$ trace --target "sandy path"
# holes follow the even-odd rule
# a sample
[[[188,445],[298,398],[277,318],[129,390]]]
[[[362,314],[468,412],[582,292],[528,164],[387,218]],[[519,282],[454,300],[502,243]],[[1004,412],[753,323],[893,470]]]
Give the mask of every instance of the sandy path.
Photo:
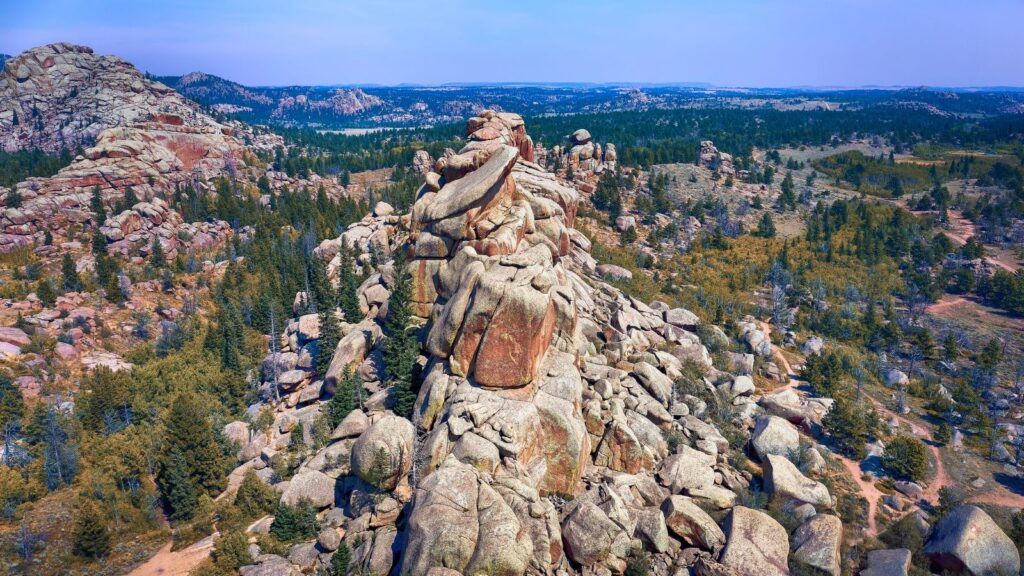
[[[169,539],[149,560],[129,572],[127,576],[186,576],[200,564],[212,555],[214,547],[214,539],[220,535],[214,524],[214,533],[186,548],[172,551],[173,538]],[[247,466],[242,466],[232,471],[228,478],[228,487],[214,501],[219,501],[236,491],[244,476]],[[248,533],[260,519],[246,527]]]
[[[859,463],[834,452],[834,457],[841,463],[857,486],[860,494],[868,503],[867,524],[863,532],[865,536],[877,536],[877,527],[875,518],[878,502],[883,495],[872,482],[863,480],[863,473]],[[781,352],[780,347],[773,345],[772,352],[777,364],[783,369],[788,377],[788,382],[783,386],[774,390],[796,389],[800,384],[788,361]],[[770,337],[771,328],[769,324],[762,321],[758,321],[763,331]]]
[[[947,298],[945,296],[936,302],[927,306],[926,313],[931,314],[939,314],[948,309],[968,302],[965,298],[959,297]]]
[[[128,573],[129,576],[187,576],[194,569],[211,555],[214,547],[214,535],[211,535],[186,548],[175,551],[171,551],[172,541],[168,541],[157,553],[146,562]]]

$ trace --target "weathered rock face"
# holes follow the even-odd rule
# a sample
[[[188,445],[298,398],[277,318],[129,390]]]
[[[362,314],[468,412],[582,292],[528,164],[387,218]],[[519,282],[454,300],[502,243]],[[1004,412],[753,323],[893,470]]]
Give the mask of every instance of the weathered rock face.
[[[888,550],[876,550],[867,553],[867,567],[860,572],[860,576],[907,576],[912,556],[911,550],[906,549],[892,549]]]
[[[0,78],[0,149],[9,150],[40,148],[51,152],[91,145],[85,152],[51,178],[31,178],[17,186],[24,203],[19,209],[8,208],[0,213],[0,252],[29,243],[49,229],[52,233],[72,223],[92,222],[99,225],[89,207],[92,188],[98,186],[108,207],[121,200],[127,187],[132,187],[140,199],[151,200],[157,192],[171,193],[177,184],[197,184],[204,178],[231,173],[245,166],[242,157],[244,146],[235,135],[235,128],[221,124],[166,86],[148,79],[128,63],[114,56],[97,56],[88,48],[66,44],[54,44],[30,50],[8,61]],[[142,219],[136,213],[113,223],[110,231],[127,226]]]
[[[345,244],[356,250],[355,265],[370,274],[357,290],[363,318],[345,319],[342,338],[334,350],[320,351],[315,316],[300,317],[287,324],[279,352],[263,362],[264,397],[277,406],[292,406],[263,444],[242,452],[260,455],[254,466],[264,470],[290,429],[308,437],[325,405],[315,401],[334,392],[347,368],[370,395],[330,433],[331,444],[308,451],[295,478],[303,477],[288,497],[306,489],[306,480],[335,479],[337,503],[323,515],[346,529],[341,539],[352,549],[353,565],[370,574],[621,574],[630,555],[641,546],[660,566],[681,568],[730,546],[729,559],[738,563],[776,561],[775,546],[759,558],[743,550],[744,529],[726,535],[706,510],[728,510],[753,478],[728,464],[729,441],[715,426],[690,413],[708,410],[697,397],[681,398],[676,386],[689,359],[708,368],[707,388],[728,380],[737,402],[750,402],[752,380],[713,371],[711,356],[695,332],[700,320],[690,312],[661,302],[643,303],[600,280],[587,238],[573,228],[578,199],[577,189],[528,160],[532,146],[518,115],[486,112],[468,122],[466,146],[431,163],[421,156],[417,168],[429,170],[409,214],[397,215],[385,204],[314,250],[334,276]],[[421,341],[419,393],[409,421],[392,413],[398,396],[383,376],[381,322],[394,287],[394,262],[383,256],[405,253],[413,279],[412,302]],[[322,384],[310,369],[316,353],[333,354]],[[274,381],[284,395],[279,401],[265,390]],[[308,547],[295,549],[295,560],[308,561]],[[789,545],[782,532],[782,567]],[[322,546],[335,546],[333,534],[328,534]]]
[[[841,576],[841,549],[843,541],[843,526],[841,521],[838,517],[830,515],[815,515],[809,519],[796,530],[793,535],[792,545],[793,559],[802,564],[820,570],[833,576]]]
[[[717,171],[723,174],[727,175],[735,173],[732,156],[721,152],[717,149],[712,141],[701,141],[698,150],[698,159],[697,164],[713,171]]]
[[[88,47],[59,43],[34,48],[8,60],[0,77],[0,147],[6,151],[39,148],[51,153],[91,144],[101,132],[109,128],[151,121],[154,111],[159,110],[169,125],[220,129],[220,125],[207,116],[198,112],[200,108],[161,83],[148,79],[129,63],[115,56],[98,56]]]
[[[766,491],[784,500],[797,504],[808,503],[820,508],[832,508],[832,499],[827,488],[819,482],[806,478],[788,458],[769,454],[765,459],[765,487]]]
[[[720,562],[733,569],[738,576],[787,576],[789,572],[787,561],[789,550],[789,539],[785,528],[765,513],[737,505],[726,520],[725,531],[728,542],[720,557]]]
[[[936,524],[923,550],[932,563],[932,568],[938,571],[947,570],[954,573],[966,573],[974,576],[1006,574],[1017,574],[1021,571],[1019,554],[1013,542],[982,509],[971,505],[962,505],[952,510]]]

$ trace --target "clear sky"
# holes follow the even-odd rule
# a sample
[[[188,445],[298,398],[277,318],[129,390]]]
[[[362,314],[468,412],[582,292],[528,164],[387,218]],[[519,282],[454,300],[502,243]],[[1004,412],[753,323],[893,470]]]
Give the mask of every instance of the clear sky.
[[[937,86],[1024,85],[1024,0],[491,0],[204,0],[0,0],[0,52],[15,54],[29,47],[59,41],[83,43],[102,53],[114,53],[155,74],[180,74],[199,69],[250,85],[530,81],[631,82],[707,82],[722,86],[793,86],[928,85]]]

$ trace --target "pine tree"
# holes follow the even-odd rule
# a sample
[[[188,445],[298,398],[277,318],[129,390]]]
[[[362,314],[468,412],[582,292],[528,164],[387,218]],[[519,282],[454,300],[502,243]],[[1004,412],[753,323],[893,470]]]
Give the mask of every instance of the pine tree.
[[[165,423],[165,439],[170,455],[175,449],[182,455],[189,476],[195,485],[197,492],[211,494],[221,491],[225,485],[224,473],[226,466],[226,459],[207,415],[208,411],[192,393],[180,393],[173,401]]]
[[[9,427],[20,427],[19,423],[25,414],[25,405],[21,394],[5,371],[0,370],[0,435],[5,435]]]
[[[274,518],[269,532],[283,542],[291,542],[315,536],[319,529],[319,524],[316,518],[317,510],[307,500],[302,500],[293,507],[282,501],[278,503],[274,513]]]
[[[97,226],[101,225],[107,220],[107,215],[102,196],[102,191],[98,185],[93,188],[90,202],[90,206],[96,218],[95,221]]]
[[[191,477],[184,457],[178,447],[172,447],[164,463],[160,477],[160,485],[166,501],[171,511],[170,517],[174,520],[190,520],[198,509],[198,497],[196,488]]]
[[[928,466],[928,460],[924,444],[917,438],[905,435],[900,435],[890,441],[886,448],[881,460],[883,468],[898,479],[914,481],[921,481],[926,477]]]
[[[122,202],[118,208],[119,213],[133,208],[133,206],[139,202],[139,200],[133,188],[130,186],[124,190],[124,194]]]
[[[39,281],[36,291],[36,295],[45,306],[50,306],[54,304],[57,296],[55,289],[48,279],[44,278]]]
[[[74,262],[70,254],[65,253],[62,260],[62,286],[64,290],[75,292],[80,291],[84,288],[82,282],[78,275]]]
[[[411,317],[412,279],[402,247],[395,251],[393,263],[393,272],[394,282],[388,304],[388,313],[384,323],[384,332],[387,338],[384,345],[383,356],[386,374],[395,394],[395,413],[404,417],[411,417],[416,395],[414,388],[414,370],[419,351],[419,342],[409,329]]]
[[[97,228],[93,233],[91,241],[91,250],[93,254],[97,256],[102,255],[106,255],[108,252],[106,236]]]
[[[162,243],[160,242],[158,237],[154,237],[151,245],[150,264],[156,269],[163,269],[167,263],[165,254],[163,248]]]
[[[277,499],[274,490],[256,476],[255,470],[250,469],[246,473],[238,489],[235,500],[235,504],[246,518],[254,518],[270,512],[274,509]]]
[[[766,238],[773,238],[776,234],[776,229],[775,224],[770,212],[766,211],[763,214],[759,222],[756,234],[761,237]]]
[[[73,534],[73,553],[79,556],[97,559],[105,557],[110,551],[111,546],[110,537],[106,524],[106,520],[95,503],[89,501],[81,504],[77,511]]]
[[[358,407],[356,395],[356,388],[359,384],[351,371],[346,368],[342,377],[336,385],[333,396],[327,404],[326,413],[330,421],[332,429],[340,424],[343,419],[351,412]]]
[[[868,428],[864,413],[855,403],[843,397],[838,397],[831,408],[822,421],[823,430],[830,435],[841,452],[857,459],[862,459],[866,454],[865,446],[868,434]]]
[[[346,576],[351,562],[351,552],[346,542],[341,542],[331,559],[331,572],[332,576]]]
[[[20,193],[16,188],[12,188],[7,194],[5,198],[5,203],[7,208],[20,208],[23,203],[23,199]]]
[[[354,323],[362,319],[363,315],[359,305],[357,291],[359,283],[353,268],[352,249],[345,240],[340,251],[339,283],[338,292],[338,301],[347,322]]]
[[[320,330],[320,337],[318,341],[318,351],[316,361],[316,372],[321,378],[325,377],[333,359],[334,353],[341,338],[341,329],[339,321],[335,312],[336,308],[332,305],[318,307],[318,318]]]

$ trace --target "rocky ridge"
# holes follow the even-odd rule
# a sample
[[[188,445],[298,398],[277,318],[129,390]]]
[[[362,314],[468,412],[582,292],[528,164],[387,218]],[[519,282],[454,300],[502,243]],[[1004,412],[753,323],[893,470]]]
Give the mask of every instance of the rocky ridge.
[[[128,237],[139,246],[151,243],[153,236],[143,232],[169,222],[164,205],[143,206],[133,214],[113,215],[115,222],[97,222],[89,204],[94,187],[99,187],[107,209],[122,201],[129,186],[143,202],[174,191],[176,186],[187,184],[205,192],[209,177],[235,174],[246,167],[246,148],[271,147],[281,142],[279,136],[259,135],[240,125],[226,125],[201,112],[195,105],[163,85],[148,79],[126,62],[114,56],[98,56],[88,48],[66,44],[55,44],[32,49],[8,61],[0,78],[0,146],[7,150],[38,148],[50,151],[92,143],[69,165],[50,178],[30,178],[16,186],[21,206],[9,206],[10,190],[0,190],[0,253],[40,243],[46,232],[60,239],[70,226],[105,226],[104,232],[115,242]],[[177,247],[177,231],[165,228],[159,237],[172,252]]]
[[[296,572],[327,564],[338,539],[351,546],[356,567],[368,573],[437,574],[620,574],[636,553],[649,555],[652,574],[671,574],[688,567],[700,573],[747,575],[788,574],[791,560],[838,575],[843,530],[827,487],[813,479],[819,468],[797,467],[792,461],[801,445],[797,425],[812,426],[823,414],[816,403],[776,393],[769,402],[757,395],[743,358],[725,372],[715,366],[697,331],[700,320],[689,311],[633,299],[596,277],[587,239],[573,228],[580,192],[530,160],[534,150],[519,115],[486,111],[467,123],[468,144],[425,167],[424,183],[409,214],[397,215],[385,204],[316,250],[337,274],[342,243],[356,248],[358,265],[373,270],[358,292],[364,318],[346,319],[343,336],[334,352],[318,350],[317,316],[302,316],[288,325],[279,350],[263,361],[263,403],[250,407],[252,415],[273,407],[277,418],[269,433],[250,434],[240,421],[224,431],[240,441],[239,461],[277,488],[286,502],[312,501],[327,525],[317,543],[295,547],[287,559],[258,553],[243,575],[286,562]],[[420,321],[422,382],[411,420],[393,414],[394,396],[383,376],[381,321],[386,315],[394,273],[388,255],[405,250],[414,280],[413,310]],[[709,413],[709,397],[730,403],[732,416],[753,432],[767,476],[764,490],[777,496],[804,522],[792,535],[770,515],[738,505],[754,477],[730,465],[730,444]],[[287,451],[294,433],[310,442],[323,404],[347,368],[357,374],[362,407],[343,418],[326,446],[307,450],[291,479],[278,478],[270,464]],[[771,343],[752,320],[742,333],[753,354],[770,354]],[[692,394],[680,393],[677,384],[694,365],[703,373]],[[311,370],[318,353],[332,353],[331,368],[322,380]]]

